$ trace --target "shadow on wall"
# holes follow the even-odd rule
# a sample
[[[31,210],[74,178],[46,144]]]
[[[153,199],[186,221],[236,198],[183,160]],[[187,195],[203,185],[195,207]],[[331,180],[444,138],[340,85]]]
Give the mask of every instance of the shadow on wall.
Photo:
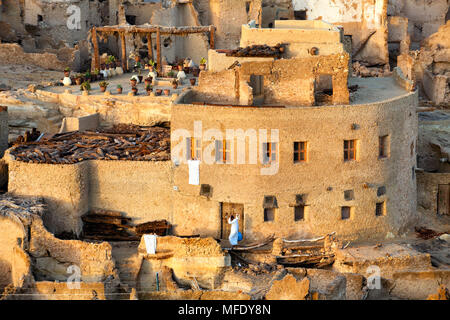
[[[6,286],[12,283],[11,270],[11,266],[9,262],[4,260],[0,258],[0,294]]]

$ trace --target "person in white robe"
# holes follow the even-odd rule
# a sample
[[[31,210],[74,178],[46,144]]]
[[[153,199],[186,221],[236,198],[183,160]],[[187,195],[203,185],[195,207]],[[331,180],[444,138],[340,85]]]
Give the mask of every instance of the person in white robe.
[[[229,237],[229,240],[232,246],[234,246],[238,244],[238,239],[239,221],[238,223],[239,218],[239,214],[238,214],[235,219],[234,215],[231,215],[228,219],[228,223],[231,224],[231,229]]]

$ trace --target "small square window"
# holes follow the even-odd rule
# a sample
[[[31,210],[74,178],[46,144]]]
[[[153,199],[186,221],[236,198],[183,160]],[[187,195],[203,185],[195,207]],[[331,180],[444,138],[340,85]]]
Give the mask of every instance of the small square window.
[[[264,220],[265,222],[274,221],[275,215],[275,209],[273,208],[265,208],[264,211]]]
[[[345,190],[344,193],[344,199],[347,201],[354,200],[354,191],[352,190]]]
[[[384,186],[382,186],[378,188],[377,191],[377,196],[381,196],[385,194],[386,192],[386,187]]]
[[[376,208],[375,215],[377,216],[381,216],[385,215],[385,202],[378,202],[380,203],[376,203]]]
[[[210,197],[212,193],[212,190],[211,185],[207,184],[201,184],[200,193],[201,197],[202,196]]]
[[[350,219],[351,211],[351,207],[347,206],[343,206],[342,208],[341,206],[341,219],[343,220]]]
[[[294,150],[293,159],[294,163],[302,162],[306,162],[307,160],[307,142],[303,141],[299,142],[294,142]]]
[[[305,208],[305,206],[301,205],[294,207],[294,221],[300,221],[304,220]]]

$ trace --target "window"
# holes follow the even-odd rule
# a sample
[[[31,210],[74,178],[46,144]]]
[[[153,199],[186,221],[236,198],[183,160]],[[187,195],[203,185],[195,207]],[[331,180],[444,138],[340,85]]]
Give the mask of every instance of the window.
[[[212,189],[211,185],[207,184],[201,184],[200,193],[201,196],[211,197],[212,193]]]
[[[258,96],[263,94],[264,76],[260,75],[251,75],[250,78],[250,86],[252,87],[253,91],[253,96]]]
[[[277,208],[278,207],[276,197],[274,196],[264,196],[263,204],[264,212],[264,220],[265,222],[270,221],[274,221],[275,213],[275,208]]]
[[[273,208],[265,208],[264,211],[264,222],[274,221],[275,215],[275,209]]]
[[[263,164],[267,164],[272,162],[276,162],[277,160],[277,143],[273,142],[269,143],[263,143],[262,149],[263,147]]]
[[[295,20],[306,20],[307,18],[306,14],[306,10],[298,10],[294,11],[294,14]]]
[[[381,196],[385,194],[386,192],[386,187],[384,186],[382,186],[378,188],[377,191],[377,196]]]
[[[230,145],[231,145],[229,140],[216,140],[215,142],[216,158],[215,156],[216,162],[222,163],[226,163],[226,162],[231,160],[231,158]]]
[[[294,142],[294,158],[293,156],[294,163],[302,162],[306,162],[307,160],[307,142]]]
[[[375,215],[377,216],[381,216],[385,215],[385,202],[380,202],[376,203],[376,208]]]
[[[194,138],[186,138],[186,156],[187,160],[200,160],[201,158],[201,143],[200,139]]]
[[[37,20],[38,22],[42,22],[43,20],[43,16],[41,15],[37,15]]]
[[[294,207],[294,221],[300,221],[304,220],[305,216],[305,206],[303,205],[298,205]]]
[[[388,148],[389,141],[388,140],[388,135],[384,135],[379,137],[379,158],[387,158],[389,149]]]
[[[344,193],[344,199],[347,201],[354,200],[354,191],[352,190],[345,190]]]
[[[342,208],[341,206],[341,219],[343,220],[350,219],[351,213],[351,207],[347,206],[343,206]]]
[[[248,1],[244,4],[246,4],[246,13],[248,14],[250,10],[250,1]]]
[[[356,160],[356,140],[344,140],[344,161]]]
[[[136,23],[136,16],[134,15],[126,15],[126,22],[131,25],[135,25]]]

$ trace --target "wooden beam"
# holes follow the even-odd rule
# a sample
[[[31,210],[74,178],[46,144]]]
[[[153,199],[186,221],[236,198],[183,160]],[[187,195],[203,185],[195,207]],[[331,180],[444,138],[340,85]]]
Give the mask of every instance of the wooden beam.
[[[128,65],[127,60],[128,62],[126,51],[126,43],[125,34],[124,32],[120,32],[121,46],[121,53],[122,67],[124,71],[124,72],[128,71]]]
[[[149,59],[154,60],[153,55],[153,50],[152,46],[153,48],[152,41],[152,33],[148,33],[147,35],[147,39],[148,53]]]
[[[214,26],[210,26],[209,33],[210,31],[210,49],[214,49],[215,43],[214,38],[215,34],[214,36],[215,27]]]
[[[144,25],[142,26],[110,26],[96,27],[97,32],[103,32],[110,33],[115,32],[138,33],[142,33],[157,32],[158,28],[161,34],[179,34],[179,35],[195,33],[205,33],[210,31],[211,27],[216,28],[212,25],[208,26],[190,26],[174,27],[170,27],[154,25]]]
[[[100,60],[98,42],[97,35],[97,31],[96,27],[93,27],[91,31],[93,47],[94,52],[93,53],[93,59],[91,68],[94,69],[100,69]]]
[[[157,48],[157,65],[158,71],[161,76],[162,73],[162,69],[161,60],[162,62],[161,55],[161,36],[160,29],[158,26],[156,34]]]

